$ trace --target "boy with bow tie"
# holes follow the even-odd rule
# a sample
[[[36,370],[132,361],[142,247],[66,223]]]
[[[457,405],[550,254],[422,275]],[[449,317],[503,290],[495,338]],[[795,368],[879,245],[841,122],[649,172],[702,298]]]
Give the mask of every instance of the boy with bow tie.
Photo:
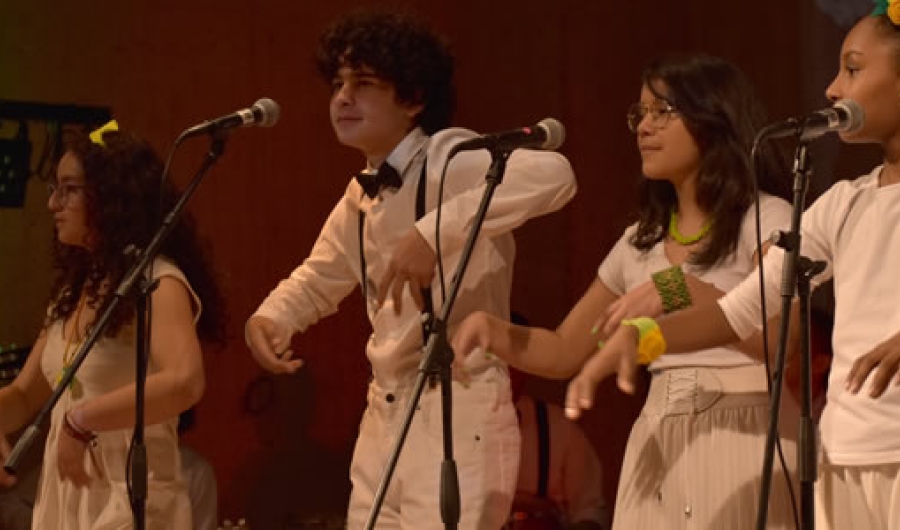
[[[439,180],[451,146],[475,136],[470,130],[448,129],[454,105],[453,58],[438,37],[410,17],[383,13],[360,13],[341,18],[322,35],[316,60],[321,74],[333,86],[329,113],[338,141],[364,154],[367,168],[352,181],[324,225],[309,257],[272,291],[246,325],[246,339],[258,364],[275,373],[294,373],[302,363],[289,349],[291,337],[337,309],[338,303],[360,284],[373,330],[365,349],[374,375],[351,466],[352,491],[348,515],[348,529],[363,527],[411,393],[423,347],[422,313],[443,304],[441,285],[451,279],[436,277],[436,213]],[[508,512],[514,491],[519,449],[519,433],[505,364],[489,355],[474,355],[466,366],[467,386],[453,382],[454,440],[461,495],[461,528],[500,528]],[[457,322],[476,309],[507,318],[515,247],[510,231],[532,217],[560,209],[574,194],[576,187],[571,167],[562,155],[550,152],[516,151],[509,159],[504,183],[497,188],[448,324],[451,335]],[[441,427],[440,393],[428,388],[422,396],[378,520],[378,528],[421,529],[442,528],[439,506]],[[444,271],[454,271],[483,192],[490,158],[486,151],[460,153],[447,168],[440,232]]]

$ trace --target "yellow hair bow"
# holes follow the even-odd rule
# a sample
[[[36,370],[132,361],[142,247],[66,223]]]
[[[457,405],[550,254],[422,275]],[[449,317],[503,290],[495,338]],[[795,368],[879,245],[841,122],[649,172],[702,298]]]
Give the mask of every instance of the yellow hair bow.
[[[107,132],[113,132],[119,130],[117,121],[114,118],[101,127],[91,132],[89,135],[90,140],[94,143],[106,147],[102,136]]]

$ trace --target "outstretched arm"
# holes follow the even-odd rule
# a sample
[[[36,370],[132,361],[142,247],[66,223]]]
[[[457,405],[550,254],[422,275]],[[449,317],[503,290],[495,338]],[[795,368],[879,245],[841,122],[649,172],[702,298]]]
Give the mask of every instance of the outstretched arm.
[[[500,357],[513,366],[524,371],[545,377],[560,379],[568,378],[579,369],[589,355],[596,350],[600,336],[591,331],[597,314],[601,313],[615,299],[615,295],[599,280],[595,281],[555,331],[538,328],[518,326],[483,312],[477,312],[470,315],[462,322],[453,335],[452,344],[455,354],[459,357],[465,357],[477,348]]]
[[[634,394],[637,363],[638,330],[632,326],[624,325],[619,327],[606,343],[585,365],[579,374],[569,384],[565,403],[567,416],[577,418],[583,410],[592,409],[597,384],[612,374],[617,374],[617,383],[622,392]],[[684,353],[732,343],[738,341],[738,336],[731,327],[718,303],[708,303],[681,311],[660,319],[658,323],[667,346],[666,353]]]
[[[340,302],[358,286],[361,278],[357,270],[359,262],[358,231],[359,210],[357,200],[351,195],[360,188],[352,182],[325,222],[309,256],[269,293],[255,313],[272,321],[292,335],[297,332],[336,312]]]
[[[641,316],[656,318],[664,315],[664,303],[654,280],[649,280],[644,283],[630,290],[611,304],[607,308],[596,322],[596,326],[603,329],[605,335],[612,335],[624,319],[633,318]],[[693,305],[699,305],[705,302],[715,301],[725,293],[714,285],[706,282],[691,274],[683,274],[684,283]]]

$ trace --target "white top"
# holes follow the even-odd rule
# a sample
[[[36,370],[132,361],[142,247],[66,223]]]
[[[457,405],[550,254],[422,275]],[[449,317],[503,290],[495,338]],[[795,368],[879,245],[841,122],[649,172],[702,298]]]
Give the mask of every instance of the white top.
[[[839,465],[867,465],[900,462],[900,388],[892,383],[880,398],[873,399],[867,396],[872,374],[855,397],[846,391],[844,383],[854,361],[900,330],[900,236],[897,232],[900,221],[900,184],[878,188],[879,165],[869,174],[854,181],[839,181],[815,202],[802,217],[802,254],[812,259],[826,261],[827,269],[813,280],[816,285],[833,278],[836,300],[834,331],[832,341],[834,355],[825,406],[820,424],[823,447],[830,461]],[[760,304],[756,279],[750,278],[720,300],[720,304],[733,329],[743,338],[759,327]],[[771,315],[780,310],[780,289],[784,251],[773,247],[764,260],[766,283],[766,302]]]
[[[72,388],[64,392],[52,412],[44,456],[42,474],[33,517],[33,528],[77,530],[132,527],[133,517],[129,503],[125,477],[128,470],[128,454],[133,432],[131,428],[97,432],[97,438],[92,445],[96,461],[86,451],[83,464],[92,480],[89,488],[75,487],[71,481],[61,481],[58,474],[57,447],[65,413],[80,403],[134,383],[135,373],[135,328],[133,323],[124,326],[114,338],[104,336],[95,343],[77,372]],[[148,491],[146,515],[146,530],[192,528],[190,503],[186,486],[183,482],[176,429],[177,416],[145,427],[145,442],[148,470]],[[67,341],[63,336],[62,320],[49,324],[40,369],[50,385],[54,387],[65,364],[63,359]],[[191,288],[182,272],[166,258],[157,258],[153,265],[153,278],[171,277],[181,282],[189,291],[194,304],[194,324],[199,319],[201,308],[200,300]],[[158,370],[151,358],[148,368],[150,375]]]
[[[615,294],[619,296],[650,280],[652,274],[672,266],[666,255],[662,240],[645,254],[629,242],[638,227],[635,223],[627,229],[600,266],[598,274],[601,281]],[[755,209],[751,207],[744,216],[737,248],[732,256],[719,265],[703,271],[687,262],[681,265],[685,273],[693,275],[725,292],[737,285],[755,268],[754,255],[756,251],[756,220]],[[727,367],[753,364],[758,361],[731,347],[718,347],[685,354],[664,355],[650,365],[651,370],[688,366]],[[770,195],[760,194],[760,206],[762,235],[765,239],[774,229],[789,227],[791,207],[786,201]]]
[[[447,129],[430,138],[415,128],[386,159],[401,174],[404,184],[399,190],[386,189],[371,201],[353,179],[324,225],[309,257],[272,291],[256,312],[296,332],[337,311],[337,304],[361,282],[358,235],[358,216],[361,209],[366,215],[364,242],[368,281],[368,315],[374,330],[366,346],[376,382],[388,388],[411,380],[420,361],[423,341],[419,312],[406,287],[400,315],[396,315],[390,296],[381,307],[376,307],[377,285],[384,274],[396,245],[414,226],[434,249],[438,182],[450,147],[476,134],[464,129]],[[576,185],[570,164],[560,153],[541,151],[517,150],[510,156],[502,184],[497,187],[449,321],[450,333],[461,319],[476,309],[507,319],[515,248],[511,232],[530,218],[560,209],[575,193]],[[463,152],[454,157],[447,170],[440,233],[447,294],[462,249],[483,194],[490,155],[484,150]],[[427,157],[427,214],[415,223],[416,192],[425,153]],[[481,354],[470,355],[467,367],[473,374],[501,361]],[[434,310],[439,312],[442,305],[440,281],[436,273],[432,287]]]

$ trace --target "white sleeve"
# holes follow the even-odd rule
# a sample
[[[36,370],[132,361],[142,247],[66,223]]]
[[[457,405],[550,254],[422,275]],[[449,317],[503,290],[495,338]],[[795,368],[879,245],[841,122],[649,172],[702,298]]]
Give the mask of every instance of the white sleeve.
[[[629,289],[624,274],[625,267],[634,263],[633,254],[636,250],[632,245],[630,241],[636,230],[636,224],[626,229],[601,264],[598,270],[598,277],[609,290],[619,296],[624,295]]]
[[[196,326],[200,319],[202,311],[202,301],[188,281],[182,270],[172,261],[166,257],[162,256],[156,258],[153,263],[153,276],[155,281],[167,276],[177,280],[186,288],[190,296],[192,304],[193,320],[193,324]]]
[[[803,255],[815,260],[824,260],[827,266],[826,271],[814,278],[813,285],[818,285],[831,278],[831,260],[827,234],[830,230],[830,220],[835,217],[834,205],[835,190],[832,189],[817,200],[802,217],[801,239]],[[762,314],[758,270],[755,270],[737,286],[718,300],[719,304],[732,328],[741,339],[747,338],[762,328]],[[785,253],[781,248],[772,245],[763,260],[766,310],[767,316],[771,317],[780,313],[782,302],[781,287]],[[787,224],[775,225],[772,229],[789,229],[790,219]],[[762,235],[766,237],[765,227]],[[765,213],[762,218],[765,222]]]
[[[746,277],[741,283],[718,300],[720,306],[733,331],[743,340],[748,338],[754,333],[761,329],[761,312],[759,278],[755,268],[753,273]],[[768,317],[776,315],[780,312],[781,297],[780,292],[781,271],[784,254],[783,250],[774,246],[769,249],[763,260],[763,266],[765,282],[765,297]]]
[[[328,217],[308,258],[274,289],[262,303],[255,314],[272,319],[277,325],[285,326],[293,332],[302,331],[322,318],[336,312],[338,305],[359,283],[358,264],[351,262],[359,257],[358,238],[358,209],[350,198],[350,192],[355,189],[352,184]]]
[[[790,227],[792,207],[788,202],[778,197],[765,194],[760,194],[760,238],[764,244],[776,230],[786,230]],[[746,215],[741,232],[741,240],[748,250],[747,258],[753,259],[757,249],[756,216],[755,206],[751,206]]]
[[[815,287],[833,278],[833,259],[834,253],[833,244],[837,236],[847,219],[851,203],[849,197],[854,194],[855,188],[847,181],[840,181],[832,186],[829,190],[810,206],[808,210],[803,214],[801,236],[802,254],[811,260],[822,261],[826,264],[825,271],[813,278],[812,282]]]
[[[489,237],[509,232],[532,218],[561,209],[575,194],[577,187],[571,165],[562,155],[555,152],[518,149],[509,158],[502,182],[496,189],[482,227],[481,237]],[[490,165],[490,155],[484,151],[463,151],[453,158],[447,168],[441,223],[441,246],[448,253],[461,249],[470,230],[483,196],[486,183],[485,176]],[[448,129],[433,136],[428,151],[429,184],[436,190],[450,147],[472,136],[472,132],[461,129]],[[432,248],[435,248],[436,210],[432,210],[416,223],[416,227]]]

